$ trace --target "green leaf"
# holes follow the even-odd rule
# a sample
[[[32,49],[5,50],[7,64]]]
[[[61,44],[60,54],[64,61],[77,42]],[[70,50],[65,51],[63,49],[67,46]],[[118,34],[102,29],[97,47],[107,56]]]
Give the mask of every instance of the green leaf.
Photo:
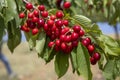
[[[79,42],[77,49],[77,61],[78,67],[78,71],[84,78],[84,80],[92,80],[92,75],[91,71],[90,66],[89,54],[86,48],[80,43]]]
[[[77,50],[78,49],[74,48],[71,53],[70,56],[72,66],[73,70],[73,74],[75,71],[75,69],[76,71],[78,67],[77,60]]]
[[[120,55],[120,50],[119,49],[120,47],[118,43],[116,43],[118,42],[114,40],[110,37],[105,35],[102,35],[98,38],[100,47],[104,50],[105,53],[111,55],[116,56]]]
[[[47,12],[49,12],[49,14],[56,14],[57,9],[53,8],[55,9],[51,9]]]
[[[84,27],[90,27],[91,23],[91,20],[84,16],[80,15],[76,15],[72,17],[74,21]]]
[[[13,52],[16,47],[20,44],[21,40],[21,33],[20,29],[16,27],[16,23],[15,19],[11,21],[8,23],[7,33],[8,31],[8,40],[7,44],[9,49],[10,49],[11,52]]]
[[[7,0],[7,5],[8,5],[6,9],[5,7],[5,13],[3,13],[4,15],[5,24],[7,24],[10,20],[14,19],[15,15],[16,17],[17,12],[17,8],[14,0],[10,1],[12,0]]]
[[[113,60],[109,60],[105,65],[103,72],[104,78],[105,76],[106,80],[115,80],[113,74],[115,66],[115,61]]]
[[[7,5],[7,1],[5,0],[1,0],[0,3],[0,13],[4,7],[9,7]]]
[[[1,14],[0,15],[0,42],[2,40],[4,33],[5,26],[4,21],[4,20]]]
[[[45,44],[46,38],[46,34],[42,31],[39,35],[39,37],[37,41],[36,42],[36,49],[37,53],[41,54],[43,51]]]
[[[69,66],[69,62],[68,58],[69,60],[69,55],[59,52],[60,53],[56,53],[56,56],[54,64],[55,64],[55,70],[59,78],[63,76],[67,71]]]

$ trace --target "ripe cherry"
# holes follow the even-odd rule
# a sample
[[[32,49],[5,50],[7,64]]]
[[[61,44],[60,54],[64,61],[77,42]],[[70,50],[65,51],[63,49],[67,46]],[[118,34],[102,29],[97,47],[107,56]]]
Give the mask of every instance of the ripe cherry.
[[[38,28],[43,27],[45,23],[44,20],[45,19],[39,18],[38,23],[37,21],[38,25]]]
[[[86,33],[82,30],[81,29],[79,33],[80,37],[81,37]]]
[[[54,25],[54,21],[52,20],[48,20],[47,23],[49,27],[52,27]]]
[[[74,32],[79,33],[81,29],[81,27],[77,25],[73,26],[73,28]]]
[[[48,17],[48,11],[43,11],[42,13],[41,11],[41,16],[45,18]]]
[[[85,40],[89,43],[87,44],[91,44],[91,39],[88,37],[85,38]]]
[[[62,20],[57,20],[55,23],[56,27],[62,27],[63,25],[63,24]]]
[[[33,13],[36,17],[39,16],[39,11],[35,9]]]
[[[67,36],[64,35],[60,35],[60,41],[63,42],[65,41],[65,37]]]
[[[85,39],[83,39],[82,42],[83,45],[87,47],[89,44],[89,42]]]
[[[34,16],[32,19],[32,22],[38,22],[39,19],[38,18]]]
[[[44,11],[45,10],[45,6],[43,5],[39,5],[38,8],[40,11]]]
[[[46,22],[43,27],[45,31],[48,31],[49,30],[48,25]]]
[[[55,20],[56,18],[56,16],[55,15],[51,15],[50,18],[51,20]]]
[[[56,47],[57,46],[60,46],[61,44],[60,40],[58,38],[55,42]]]
[[[33,30],[32,28],[32,34],[35,35],[39,32],[38,28],[34,28]]]
[[[91,57],[90,60],[91,64],[94,65],[95,65],[97,61],[96,61],[94,57]]]
[[[71,3],[67,1],[67,3],[66,1],[63,5],[63,7],[66,9],[70,8],[71,4]]]
[[[71,35],[66,35],[65,38],[65,42],[69,42],[67,43],[71,42]]]
[[[61,30],[61,35],[64,34],[70,30],[69,27],[66,27]]]
[[[89,52],[89,53],[93,53],[95,49],[94,45],[91,44],[87,46],[87,48]]]
[[[56,14],[57,19],[58,18],[62,18],[64,15],[62,11],[57,11]]]
[[[74,41],[78,39],[79,37],[78,33],[74,32],[71,34],[72,41]]]
[[[29,12],[31,13],[28,13],[28,18],[33,18],[33,13]]]
[[[19,18],[24,18],[25,16],[24,12],[22,12],[19,14]]]
[[[77,47],[78,45],[78,40],[74,41],[72,41],[72,45],[73,47]]]
[[[96,61],[100,60],[101,56],[98,52],[95,52],[93,55],[93,56]]]
[[[54,42],[52,41],[51,40],[48,44],[48,47],[51,48],[54,46]]]
[[[66,43],[62,42],[64,43],[61,43],[61,48],[63,51],[67,49],[67,47]]]
[[[63,24],[66,26],[68,26],[69,23],[68,20],[63,20]]]
[[[29,9],[33,9],[33,7],[32,3],[27,3],[26,5],[26,9],[31,10]]]

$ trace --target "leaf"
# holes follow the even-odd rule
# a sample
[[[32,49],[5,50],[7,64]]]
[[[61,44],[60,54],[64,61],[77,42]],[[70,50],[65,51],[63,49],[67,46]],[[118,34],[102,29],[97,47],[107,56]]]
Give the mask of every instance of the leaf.
[[[89,54],[86,48],[80,43],[79,42],[77,49],[77,58],[78,70],[81,75],[86,79],[83,80],[92,80],[92,75],[90,67]]]
[[[49,14],[56,14],[57,9],[53,8],[55,9],[51,9],[47,12],[49,12]]]
[[[1,0],[0,3],[0,13],[4,7],[7,7],[7,1],[5,0]]]
[[[74,48],[71,53],[70,56],[71,61],[73,70],[73,74],[75,71],[75,69],[76,71],[78,67],[77,60],[77,50],[78,49]]]
[[[36,49],[37,53],[41,54],[44,48],[46,40],[46,34],[43,32],[41,32],[37,41],[36,42]]]
[[[120,47],[118,43],[116,43],[118,42],[114,40],[110,37],[105,35],[102,35],[98,38],[99,42],[100,43],[98,43],[102,49],[103,49],[105,53],[111,55],[116,56],[120,55],[120,50],[119,49]]]
[[[69,55],[59,52],[60,53],[56,53],[55,62],[54,61],[55,69],[55,70],[59,78],[61,78],[67,71],[69,66],[69,62],[68,58],[69,60]]]
[[[1,14],[0,15],[0,42],[2,40],[4,33],[5,26],[4,21],[4,20]]]
[[[4,15],[5,24],[7,24],[10,20],[14,19],[15,15],[16,17],[17,12],[17,8],[14,0],[10,1],[12,0],[7,0],[7,5],[9,6],[5,9],[5,13],[3,13]]]
[[[113,73],[115,66],[115,61],[113,60],[109,60],[105,65],[103,72],[104,78],[105,76],[106,80],[115,80],[114,77]]]
[[[91,23],[91,20],[84,16],[80,15],[76,15],[72,17],[74,21],[75,21],[79,24],[84,27],[90,27]]]
[[[7,33],[8,31],[8,40],[7,44],[9,49],[10,49],[11,52],[13,52],[16,47],[20,44],[21,40],[21,33],[20,29],[16,27],[16,23],[15,19],[11,21],[8,23]]]

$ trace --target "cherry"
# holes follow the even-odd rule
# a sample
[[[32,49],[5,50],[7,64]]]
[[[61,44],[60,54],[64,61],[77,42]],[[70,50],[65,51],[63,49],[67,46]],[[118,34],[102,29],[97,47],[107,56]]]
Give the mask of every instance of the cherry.
[[[28,18],[33,18],[33,13],[29,12],[31,13],[28,13]]]
[[[51,48],[53,47],[54,43],[55,42],[51,41],[48,43],[48,47]]]
[[[98,52],[95,52],[93,55],[93,56],[96,61],[100,60],[101,56]]]
[[[81,27],[77,25],[73,26],[73,28],[74,32],[79,33],[81,29]]]
[[[79,33],[80,37],[81,37],[86,33],[82,30],[81,29]]]
[[[42,13],[41,11],[41,16],[45,18],[48,17],[48,11],[43,11]]]
[[[61,35],[64,34],[70,30],[69,27],[66,27],[61,30]]]
[[[59,39],[58,38],[55,42],[56,46],[60,46],[61,44],[61,43]]]
[[[74,32],[71,34],[72,41],[74,41],[78,39],[79,37],[78,33]]]
[[[43,27],[45,31],[48,31],[49,27],[48,29],[48,24],[46,22]]]
[[[34,16],[32,19],[32,22],[38,22],[39,19],[38,18]]]
[[[60,35],[60,41],[63,42],[65,41],[65,37],[67,36],[64,35]]]
[[[78,40],[74,41],[72,41],[72,45],[73,47],[77,47],[78,45]]]
[[[89,42],[85,39],[83,39],[82,42],[83,45],[87,47],[89,44]]]
[[[32,3],[27,3],[26,5],[26,9],[31,10],[29,9],[33,9],[33,7]]]
[[[63,51],[67,49],[67,47],[66,43],[62,42],[64,43],[61,43],[61,48]]]
[[[44,11],[45,10],[45,6],[43,5],[39,5],[38,8],[40,11]]]
[[[69,23],[68,20],[63,20],[63,24],[66,26],[68,26]]]
[[[67,1],[67,3],[66,1],[63,5],[63,7],[66,9],[70,8],[71,4],[71,3]]]
[[[47,23],[49,27],[52,27],[54,25],[54,21],[52,20],[48,20]]]
[[[56,16],[55,15],[51,15],[50,18],[51,20],[55,20],[56,18]]]
[[[31,30],[29,28],[24,25],[23,26],[22,25],[20,29],[26,32],[29,32]]]
[[[63,25],[63,24],[62,20],[57,20],[55,23],[56,27],[62,27]]]
[[[94,45],[91,44],[87,46],[87,48],[89,52],[89,53],[93,53],[95,49]]]
[[[33,30],[32,28],[32,34],[35,35],[39,32],[38,28],[34,28]]]
[[[91,39],[88,37],[85,38],[85,40],[89,43],[87,44],[91,44]]]
[[[97,61],[96,61],[94,57],[91,57],[90,60],[91,64],[94,65],[95,65]]]
[[[35,9],[33,13],[35,16],[39,16],[39,11]]]
[[[64,15],[62,11],[57,11],[56,14],[57,19],[58,18],[62,18]]]
[[[57,28],[56,25],[53,25],[51,29],[54,33],[55,32]]]
[[[19,14],[19,18],[24,18],[25,16],[24,12],[22,12]]]
[[[71,42],[71,35],[66,35],[65,40],[65,42],[69,42],[67,43]]]
[[[43,27],[45,23],[44,20],[45,19],[39,18],[38,23],[37,21],[38,25],[38,28]]]

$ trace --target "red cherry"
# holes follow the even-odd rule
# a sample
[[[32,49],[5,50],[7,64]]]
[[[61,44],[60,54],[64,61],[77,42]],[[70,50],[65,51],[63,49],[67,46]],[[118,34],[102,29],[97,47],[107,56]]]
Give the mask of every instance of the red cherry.
[[[61,43],[61,48],[63,51],[67,49],[67,47],[66,43],[62,42],[64,43]]]
[[[91,44],[87,46],[87,48],[89,52],[89,53],[93,53],[95,49],[94,45],[91,45]]]
[[[66,35],[65,40],[65,42],[69,42],[67,43],[71,42],[71,35]]]
[[[71,3],[67,1],[67,3],[66,1],[63,5],[63,7],[66,9],[70,8],[71,4]]]
[[[52,20],[48,20],[47,23],[49,27],[52,27],[54,25],[54,21]]]
[[[57,28],[54,24],[51,29],[54,33],[55,32]]]
[[[81,29],[81,27],[77,25],[73,26],[73,28],[74,32],[79,33]]]
[[[77,47],[78,45],[78,40],[74,41],[72,41],[72,45],[73,47]]]
[[[21,27],[20,29],[23,31],[28,32],[29,32],[30,29],[24,25],[22,26]]]
[[[80,37],[81,37],[86,33],[82,30],[81,29],[79,33]]]
[[[96,61],[100,60],[101,56],[98,52],[95,52],[93,55],[93,56]]]
[[[62,11],[57,11],[56,14],[57,19],[58,18],[62,18],[64,15]]]
[[[38,28],[34,28],[33,30],[32,28],[32,34],[35,35],[39,32]]]
[[[33,13],[28,13],[28,18],[33,18]]]
[[[48,31],[49,30],[48,25],[49,24],[45,23],[43,28],[44,28],[45,31]]]
[[[60,35],[60,41],[63,42],[65,41],[65,37],[67,36],[64,35]]]
[[[34,16],[32,19],[32,22],[38,22],[39,19],[38,18]]]
[[[24,18],[25,16],[24,12],[22,12],[19,14],[19,18]]]
[[[87,44],[91,44],[91,39],[88,37],[85,38],[85,40],[89,43]]]
[[[39,18],[38,23],[37,21],[38,25],[38,28],[43,27],[45,23],[44,20],[45,19]]]
[[[78,33],[73,32],[71,35],[72,41],[74,41],[78,39],[79,37]]]
[[[33,9],[33,7],[32,3],[27,3],[26,5],[26,9],[31,10],[29,9]]]
[[[34,10],[33,14],[36,16],[39,16],[39,11],[38,10]]]
[[[94,65],[95,65],[97,61],[96,61],[94,57],[91,57],[90,60],[91,64]]]
[[[55,43],[57,45],[55,46],[60,46],[61,44],[60,40],[58,38]]]
[[[89,42],[85,39],[83,39],[82,42],[83,45],[87,47],[89,44]]]
[[[63,25],[63,24],[62,20],[59,20],[55,22],[56,27],[62,27]]]
[[[43,5],[39,5],[38,8],[40,11],[44,11],[45,10],[45,6]]]
[[[56,16],[55,15],[51,15],[50,18],[51,20],[55,20],[56,18]]]
[[[41,14],[41,16],[45,18],[48,17],[48,11],[43,11]]]
[[[69,27],[66,27],[61,30],[61,35],[64,34],[70,30]]]
[[[53,33],[50,37],[51,40],[55,40],[56,38],[56,37]]]
[[[55,42],[51,41],[48,43],[48,47],[51,48],[53,47],[54,43]]]
[[[63,20],[63,24],[66,26],[68,26],[69,23],[68,20]]]

